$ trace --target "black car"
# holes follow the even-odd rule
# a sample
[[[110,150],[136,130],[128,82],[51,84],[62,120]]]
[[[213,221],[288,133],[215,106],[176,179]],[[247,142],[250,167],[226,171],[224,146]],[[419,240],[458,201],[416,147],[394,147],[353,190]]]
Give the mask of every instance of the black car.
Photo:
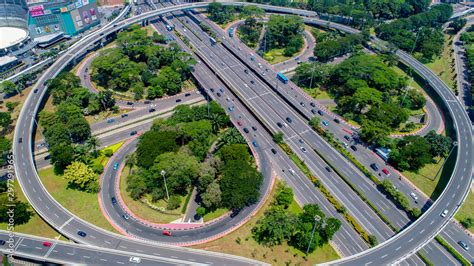
[[[312,103],[311,101],[310,106],[315,107],[316,107],[315,103],[313,101]]]
[[[150,104],[152,102],[148,100],[147,100],[143,102],[145,103],[143,104]]]
[[[18,142],[21,143],[22,143],[22,138],[19,138]]]
[[[357,151],[357,147],[355,145],[351,145],[350,147],[352,150]]]
[[[121,117],[123,118],[128,117],[128,114],[124,113],[126,114],[122,114]]]
[[[345,140],[350,141],[350,137],[348,135],[344,135],[344,139],[347,139]]]
[[[325,169],[329,172],[331,172],[332,171],[330,167],[328,166],[326,166]]]
[[[340,123],[340,120],[337,118],[336,118],[332,120],[334,121],[334,122],[338,124]]]
[[[131,131],[130,135],[132,136],[137,134],[137,131]]]
[[[302,102],[300,102],[300,105],[303,107],[305,107],[305,104]]]
[[[379,169],[380,168],[376,165],[378,164],[373,163],[369,166],[375,171],[378,171]]]
[[[283,127],[282,123],[278,122],[277,121],[277,126],[281,128]]]
[[[149,110],[150,114],[151,112],[155,112],[157,110],[153,108],[150,108]]]
[[[289,117],[288,117],[285,119],[289,122],[287,123],[291,123],[292,121],[293,120]]]
[[[246,69],[245,68],[244,73],[247,73],[248,75],[248,70]]]
[[[82,237],[86,237],[87,234],[86,233],[82,231],[78,231],[77,234]]]
[[[314,109],[311,109],[311,111],[314,115],[315,114],[318,112]]]
[[[318,110],[317,113],[322,116],[325,114],[320,110]]]
[[[38,91],[38,89],[34,89],[34,91],[32,92],[37,93]]]
[[[249,132],[248,128],[243,128],[243,130],[245,133],[249,133]]]
[[[253,80],[249,81],[252,83],[250,84],[255,84],[255,81]]]
[[[112,197],[111,200],[113,205],[116,205],[117,203],[117,201],[115,197]]]
[[[4,240],[0,240],[0,245],[3,245],[1,246],[5,245],[6,241]]]
[[[180,99],[176,99],[176,101],[177,103],[183,101]]]
[[[257,128],[254,126],[250,127],[255,131],[257,131]]]
[[[222,95],[218,92],[217,91],[217,96],[220,97]]]
[[[209,89],[211,90],[209,91],[214,92],[214,89],[212,88]]]
[[[129,101],[128,100],[127,105],[133,105],[134,103]]]
[[[272,148],[271,151],[274,155],[275,154],[278,152],[276,150]]]
[[[188,97],[192,94],[190,93],[184,93],[186,94],[183,96]]]

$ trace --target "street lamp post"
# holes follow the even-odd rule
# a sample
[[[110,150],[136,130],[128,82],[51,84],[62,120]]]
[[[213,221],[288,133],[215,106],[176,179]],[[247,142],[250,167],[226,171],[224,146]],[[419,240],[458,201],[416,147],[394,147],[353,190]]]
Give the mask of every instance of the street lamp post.
[[[317,215],[314,218],[315,222],[313,227],[312,232],[309,243],[308,244],[307,251],[306,249],[306,254],[310,253],[309,252],[310,246],[311,246],[314,234],[317,222],[319,222],[321,219],[321,217]]]
[[[166,181],[166,177],[165,179],[166,172],[165,170],[161,170],[161,172],[160,172],[164,180],[164,182],[167,198],[169,202],[169,195],[167,186]]]

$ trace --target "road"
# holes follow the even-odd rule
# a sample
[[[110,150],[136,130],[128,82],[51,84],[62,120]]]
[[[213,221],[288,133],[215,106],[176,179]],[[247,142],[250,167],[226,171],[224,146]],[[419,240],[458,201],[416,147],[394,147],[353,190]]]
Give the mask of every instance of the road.
[[[20,172],[17,168],[17,173],[21,176],[26,176],[33,177],[27,180],[34,180],[38,178],[36,172],[33,168],[29,173],[25,173],[27,172],[30,165],[32,165],[31,153],[24,151],[25,145],[18,145],[17,141],[14,142],[14,150],[17,157],[17,165],[22,162],[25,164]],[[25,119],[25,112],[22,112],[20,116],[19,123],[16,129],[15,137],[25,137],[26,141],[26,145],[31,143],[31,136],[29,136],[29,132],[32,130],[27,130],[25,134],[25,128],[28,128],[28,123],[30,128],[34,125],[33,124],[31,117],[27,115]],[[418,229],[417,227],[423,219],[423,218],[435,215],[432,213],[436,212],[436,216],[438,216],[440,210],[437,208],[437,204],[435,202],[435,206],[428,211],[428,212],[409,228],[403,231],[404,235],[415,232],[420,232],[422,228]],[[356,258],[361,261],[372,258],[375,251],[383,250],[380,254],[384,254],[383,251],[384,247],[397,244],[401,242],[391,240],[388,244],[380,245],[375,248],[370,250],[370,254],[368,253],[364,253]],[[406,244],[398,250],[395,255],[397,259],[401,257],[406,254],[410,254],[417,250],[420,245],[418,246],[411,244]],[[459,145],[458,153],[462,152],[466,152],[466,155],[468,155],[467,160],[472,159],[470,153],[472,152],[467,149],[473,144],[471,143],[466,143],[466,139],[458,138],[459,143],[463,145]],[[178,8],[175,7],[166,10],[177,10],[180,8],[201,7],[207,4],[205,3],[194,3],[187,5],[183,5]],[[153,16],[164,10],[159,11],[150,13],[145,13],[140,16],[130,19],[130,20],[134,22],[141,19]],[[60,69],[56,63],[48,72],[51,76],[45,75],[41,78],[39,84],[41,84],[46,78],[50,78],[55,73],[50,73]],[[37,106],[31,104],[30,102],[35,100],[37,97],[30,95],[25,106],[31,110],[37,110]],[[425,237],[417,237],[415,244],[426,243],[426,239],[430,239],[433,235],[428,235]],[[68,53],[57,61],[61,64],[65,64],[72,53]],[[429,228],[431,232],[434,230],[436,231],[446,223],[444,221]],[[458,193],[455,201],[459,202],[464,199],[465,193]],[[382,262],[386,261],[389,262],[394,260],[393,256],[385,255],[387,256],[382,257]],[[447,190],[453,189],[452,193],[458,190],[460,192],[464,192],[458,188],[452,188],[448,184]],[[465,167],[464,169],[459,171],[455,171],[455,175],[461,173],[461,177],[466,171]],[[465,137],[470,138],[472,133],[468,130],[467,132],[463,132]],[[311,12],[299,10],[293,12],[308,14],[311,14]],[[40,91],[40,95],[44,94],[43,86],[39,85]],[[120,23],[115,29],[119,29],[125,25],[124,23]],[[39,205],[32,202],[36,210],[40,209]],[[446,199],[444,197],[440,197],[440,199],[436,202],[441,202]],[[271,7],[268,9],[277,9],[281,10],[281,7]],[[449,102],[447,103],[453,103],[453,108],[457,102],[454,98],[453,102]],[[401,233],[392,239],[398,240]],[[454,110],[454,112],[461,112],[460,114],[462,117],[462,110]],[[470,166],[468,166],[469,177],[471,171]],[[24,155],[22,158],[20,150],[21,148]],[[462,184],[463,179],[457,178],[452,179],[460,179],[460,180]],[[32,193],[24,193],[30,195],[35,195]],[[26,190],[24,184],[21,186]],[[412,243],[405,241],[401,243]],[[412,62],[413,65],[417,62]],[[467,145],[467,148],[462,146]],[[26,162],[29,162],[27,167]],[[365,257],[364,254],[369,254]],[[442,95],[447,97],[449,95]],[[453,214],[450,213],[451,218]],[[88,40],[86,37],[84,40]],[[20,177],[20,183],[22,180]],[[464,178],[464,184],[466,182]],[[469,186],[463,186],[464,188]],[[431,210],[435,208],[435,211]],[[239,4],[237,3],[231,3],[234,4]],[[43,217],[48,218],[43,215]],[[68,233],[70,235],[74,234]]]

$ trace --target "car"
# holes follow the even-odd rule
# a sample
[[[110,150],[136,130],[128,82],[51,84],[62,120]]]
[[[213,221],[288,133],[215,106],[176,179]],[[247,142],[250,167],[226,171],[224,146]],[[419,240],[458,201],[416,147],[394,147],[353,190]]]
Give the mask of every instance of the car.
[[[228,97],[226,97],[226,101],[230,102],[232,100]]]
[[[125,214],[121,216],[126,220],[129,220],[130,216],[127,214]]]
[[[117,199],[114,197],[112,197],[111,200],[112,204],[115,205],[117,204]]]
[[[114,122],[116,120],[112,118],[110,119],[109,120],[108,118],[107,123],[109,123],[109,124]]]
[[[141,262],[141,258],[140,257],[132,256],[131,256],[129,260],[129,262],[134,263],[139,263]]]
[[[464,250],[469,251],[470,249],[470,247],[463,241],[459,241],[458,243]]]
[[[254,126],[251,127],[253,131],[257,131],[257,128]]]
[[[177,103],[183,101],[180,99],[176,99],[175,103],[176,101]]]
[[[155,112],[157,110],[153,108],[150,108],[149,110],[150,114],[151,112]]]
[[[147,100],[143,102],[145,103],[143,104],[150,104],[152,102],[148,100]]]
[[[2,246],[6,244],[6,241],[4,240],[0,240],[0,245],[2,245]]]
[[[212,88],[209,89],[211,90],[209,91],[214,92],[214,89]]]
[[[248,74],[248,70],[246,69],[245,68],[244,73]]]
[[[444,218],[445,217],[447,216],[448,212],[448,210],[446,209],[439,215]]]
[[[190,93],[184,93],[186,94],[183,96],[188,97],[192,94]]]
[[[137,134],[137,131],[131,131],[130,134],[132,136]]]
[[[216,95],[219,97],[221,96],[221,95],[218,91]]]
[[[325,126],[327,127],[329,124],[329,122],[325,120],[324,119],[321,123]]]
[[[49,242],[46,241],[41,244],[46,247],[50,247],[53,245],[51,244],[53,243]]]
[[[311,109],[311,111],[314,115],[315,114],[318,112],[314,109]]]
[[[114,170],[117,170],[119,166],[118,162],[117,164],[116,162],[113,167]]]
[[[125,104],[129,105],[133,105],[134,103],[129,101]]]
[[[253,80],[250,81],[251,84],[255,84],[255,81]]]
[[[389,175],[390,173],[388,169],[384,168],[383,167],[382,171],[384,174]]]
[[[330,167],[328,166],[325,167],[325,168],[327,172],[331,172],[332,171]]]
[[[277,126],[281,128],[283,127],[283,124],[279,122],[277,122]]]
[[[305,106],[304,102],[300,102],[300,104],[302,107],[306,107]]]
[[[302,147],[299,148],[304,152],[307,152],[306,148]]]
[[[253,140],[252,143],[255,148],[259,147],[258,146],[257,142],[255,141],[257,140]]]
[[[224,93],[224,89],[222,88],[221,88],[218,90],[222,93]]]
[[[315,107],[316,107],[315,103],[313,101],[312,103],[311,101],[310,106]]]
[[[289,122],[287,123],[292,123],[292,119],[289,117],[288,117],[285,119]]]
[[[412,192],[410,195],[414,200],[418,200],[418,198],[416,194]]]
[[[278,152],[273,148],[272,147],[271,151],[274,155],[275,154]]]
[[[374,171],[378,171],[379,169],[376,163],[372,163],[370,166]]]
[[[82,237],[86,237],[87,234],[86,233],[82,231],[78,231],[77,234]]]
[[[357,151],[357,147],[355,145],[351,145],[350,147],[353,151]]]
[[[292,168],[289,168],[289,172],[293,175],[297,174],[296,173]]]
[[[347,139],[345,140],[350,141],[350,136],[346,135],[344,135],[344,139]]]
[[[21,138],[19,138],[18,141],[20,143],[22,143],[23,139]]]
[[[166,236],[171,236],[172,235],[170,231],[166,230],[164,230],[163,229],[162,234]]]
[[[249,133],[249,132],[248,128],[243,128],[243,130],[245,133]]]
[[[242,123],[239,121],[237,121],[237,125],[242,126]]]
[[[34,91],[32,92],[37,93],[38,91],[38,89],[34,89]]]
[[[324,114],[321,110],[318,110],[317,113],[321,116],[325,115]]]
[[[304,143],[303,139],[299,139],[299,142],[303,144]]]
[[[338,124],[340,123],[340,120],[338,118],[334,118],[333,121]]]
[[[122,114],[121,117],[123,118],[128,117],[128,114],[124,113],[126,114]]]
[[[235,107],[231,106],[229,108],[228,106],[228,111],[231,112],[235,109],[233,108]]]

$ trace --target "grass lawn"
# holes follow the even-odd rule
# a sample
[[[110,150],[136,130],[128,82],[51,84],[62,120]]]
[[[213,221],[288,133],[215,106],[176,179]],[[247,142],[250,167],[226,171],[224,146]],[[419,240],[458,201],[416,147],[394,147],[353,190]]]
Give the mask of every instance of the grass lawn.
[[[207,213],[203,216],[204,222],[207,222],[212,220],[221,216],[230,210],[226,209],[227,208],[219,208],[215,210],[215,211]]]
[[[265,53],[264,52],[263,58],[271,64],[276,64],[287,60],[291,58],[283,55],[284,49],[282,48],[280,49],[272,49]]]
[[[144,203],[140,201],[136,201],[132,199],[126,189],[127,186],[126,181],[129,174],[129,167],[125,167],[122,173],[120,181],[120,192],[123,200],[129,209],[137,216],[154,223],[169,223],[182,217],[181,210],[181,206],[184,204],[186,197],[181,197],[181,203],[180,207],[175,210],[171,211],[174,214],[166,214],[153,209],[148,206]],[[153,204],[161,207],[166,207],[166,202],[162,200]]]
[[[317,100],[321,100],[332,99],[334,98],[329,94],[327,90],[323,90],[319,88],[310,89],[308,88],[303,88],[304,91],[313,98]]]
[[[407,171],[402,172],[404,176],[408,178],[412,182],[422,191],[429,196],[433,194],[439,180],[440,174],[435,180],[434,177],[440,168],[444,161],[442,158],[438,163],[433,164],[429,164],[424,167],[420,169],[418,173]],[[436,160],[440,160],[437,157]]]
[[[455,218],[456,219],[459,221],[469,217],[474,219],[474,194],[472,190],[472,188],[465,202],[461,207],[459,211],[456,213]],[[468,229],[472,233],[474,233],[474,227],[472,227]]]
[[[440,57],[436,59],[432,62],[425,65],[432,70],[436,74],[452,89],[454,85],[454,79],[453,81],[454,76],[453,67],[451,67],[452,58],[451,47],[448,42],[453,38],[445,33],[445,41],[442,53]]]
[[[68,240],[62,236],[43,220],[39,215],[35,213],[26,224],[19,225],[15,225],[14,231],[20,233],[29,234],[43,237],[52,238],[56,238],[61,237],[58,239],[64,240]],[[15,193],[18,199],[23,202],[27,202],[27,200],[23,193],[21,189],[18,181],[15,181],[14,186]],[[7,230],[7,223],[0,223],[0,230]]]
[[[54,175],[53,166],[39,171],[39,175],[44,185],[51,195],[64,207],[79,217],[93,224],[102,228],[113,232],[117,232],[102,214],[99,206],[97,194],[89,193],[67,188],[67,182],[63,177]]]
[[[312,265],[337,259],[340,257],[328,243],[308,256],[307,260],[303,259],[303,253],[287,245],[286,243],[279,246],[267,247],[260,245],[254,241],[251,235],[251,230],[259,219],[263,216],[265,211],[268,209],[276,189],[274,189],[269,197],[260,210],[260,211],[245,224],[233,232],[217,240],[204,244],[193,246],[193,248],[197,248],[205,250],[220,252],[246,257],[262,261],[275,265],[284,265],[287,263],[293,265]],[[289,208],[292,210],[297,207],[301,212],[301,208],[293,203]]]

